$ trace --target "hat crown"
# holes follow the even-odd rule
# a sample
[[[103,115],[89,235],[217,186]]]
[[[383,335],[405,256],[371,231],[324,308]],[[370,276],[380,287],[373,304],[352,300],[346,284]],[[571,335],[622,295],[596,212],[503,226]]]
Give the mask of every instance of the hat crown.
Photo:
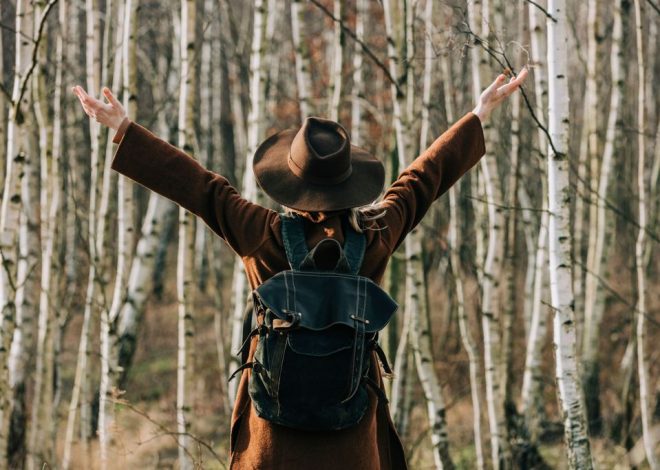
[[[307,117],[296,134],[291,144],[288,159],[288,166],[294,174],[305,181],[315,184],[332,185],[340,183],[348,178],[352,171],[350,138],[348,132],[338,123],[334,121],[316,117]]]

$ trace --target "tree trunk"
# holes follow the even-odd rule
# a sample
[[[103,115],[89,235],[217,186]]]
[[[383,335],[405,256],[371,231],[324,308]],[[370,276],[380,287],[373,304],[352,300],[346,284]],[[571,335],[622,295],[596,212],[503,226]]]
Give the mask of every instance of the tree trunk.
[[[264,84],[268,72],[264,66],[266,60],[265,55],[268,48],[264,42],[266,30],[266,22],[268,14],[266,0],[254,0],[254,11],[253,36],[250,64],[250,108],[248,116],[247,151],[243,176],[242,196],[248,200],[253,201],[257,200],[257,190],[256,183],[252,169],[252,159],[263,133],[265,90]],[[232,337],[231,350],[234,354],[240,347],[242,340],[243,319],[248,286],[242,261],[236,257],[234,265],[233,282],[233,294],[234,306],[232,320]],[[234,405],[239,380],[235,380],[230,383],[229,390],[229,402]],[[233,356],[232,361],[237,368],[239,358]]]
[[[363,62],[362,48],[356,41],[353,53],[353,84],[351,120],[351,144],[361,146],[361,117],[361,101],[364,97]],[[366,0],[356,0],[355,21],[356,21],[355,32],[356,36],[359,40],[364,41],[365,35],[364,31],[365,23],[364,19],[367,13],[367,4]]]
[[[650,373],[649,367],[652,349],[647,343],[646,317],[648,309],[646,297],[646,272],[644,260],[644,256],[647,233],[647,219],[645,169],[645,141],[646,119],[645,107],[646,101],[644,43],[644,26],[643,6],[641,0],[634,0],[636,29],[638,86],[638,153],[637,172],[639,229],[635,247],[636,261],[637,292],[638,296],[636,318],[637,353],[640,400],[640,412],[642,423],[643,441],[647,460],[651,469],[655,470],[659,468],[655,452],[655,443],[651,434],[652,414],[651,406]]]
[[[193,296],[194,236],[194,218],[192,213],[181,207],[179,213],[177,264],[178,341],[177,366],[177,423],[179,468],[186,470],[193,468],[193,463],[191,459],[192,449],[189,435],[192,423],[192,376],[194,369],[192,349],[194,336]],[[196,50],[196,2],[192,0],[181,0],[180,24],[180,78],[178,128],[178,146],[190,155],[198,155],[194,132],[195,114],[196,75],[193,60]]]
[[[311,99],[310,88],[311,84],[310,71],[310,65],[308,57],[307,42],[302,36],[302,29],[305,23],[304,6],[302,0],[291,0],[291,27],[295,58],[295,69],[298,94],[298,101],[300,109],[301,120],[304,120],[309,115],[313,114],[313,107],[311,103]]]
[[[7,131],[6,167],[3,194],[0,210],[0,244],[5,269],[0,270],[0,468],[6,468],[7,463],[6,446],[9,428],[9,387],[7,363],[7,356],[16,325],[16,294],[17,274],[19,217],[22,203],[21,178],[26,157],[23,140],[23,131],[24,115],[29,105],[29,95],[20,96],[22,84],[30,64],[28,62],[30,50],[21,35],[31,36],[32,27],[29,4],[26,0],[17,0],[15,16],[15,51],[14,80],[11,98],[12,103],[9,113]]]
[[[338,121],[341,101],[342,87],[343,51],[345,40],[341,22],[334,21],[333,54],[332,67],[330,75],[331,81],[331,91],[329,111],[329,119]],[[344,11],[344,0],[334,0],[333,4],[334,6],[333,16],[343,21]]]
[[[613,8],[614,21],[612,39],[611,60],[612,87],[604,150],[601,158],[596,158],[590,148],[590,158],[601,160],[600,173],[595,191],[599,202],[590,206],[590,224],[585,286],[585,324],[583,346],[583,360],[585,399],[587,406],[589,429],[593,434],[600,433],[602,426],[599,392],[600,392],[599,379],[600,370],[599,363],[599,347],[604,310],[602,295],[599,288],[601,276],[602,261],[606,256],[607,247],[605,241],[608,227],[606,206],[600,201],[605,201],[607,197],[610,173],[617,134],[617,124],[623,85],[623,64],[621,60],[623,35],[622,24],[622,5],[618,2]],[[590,138],[590,145],[595,144],[595,138]],[[597,170],[597,164],[592,164],[592,170]],[[592,173],[591,180],[595,179],[596,175]],[[595,134],[597,130],[591,130]]]
[[[585,281],[584,258],[584,225],[589,222],[589,243],[593,243],[594,212],[596,205],[590,204],[587,211],[585,205],[598,188],[597,174],[598,140],[598,97],[597,74],[598,8],[599,0],[588,0],[587,37],[587,55],[586,86],[584,94],[582,128],[576,186],[575,219],[573,255],[576,262],[574,266],[574,289],[578,342],[578,346],[582,346],[583,355],[587,361],[584,379],[589,427],[592,432],[600,433],[600,408],[597,372],[595,378],[589,366],[597,362],[596,353],[588,343],[590,334],[586,332],[594,328],[593,309],[585,295]],[[580,337],[584,332],[585,343]]]
[[[461,239],[459,212],[457,199],[458,185],[454,185],[449,190],[449,231],[450,263],[454,281],[457,315],[462,344],[467,353],[469,365],[469,372],[473,417],[473,433],[477,468],[481,470],[485,468],[481,426],[481,402],[480,383],[478,377],[481,366],[479,362],[479,352],[470,330],[469,321],[465,307],[465,297],[463,287],[463,280],[464,276],[460,257]],[[440,57],[443,77],[443,88],[446,119],[448,124],[455,121],[453,98],[453,86],[448,51]]]
[[[494,155],[486,154],[480,161],[480,171],[479,179],[487,199],[488,225],[488,246],[483,266],[483,273],[480,283],[482,287],[482,324],[484,339],[484,348],[486,379],[486,394],[491,440],[491,455],[494,468],[498,469],[502,463],[509,460],[507,440],[508,438],[503,406],[503,395],[501,375],[502,371],[500,311],[498,297],[498,280],[501,276],[504,241],[502,231],[503,225],[501,189],[498,184],[497,167]],[[469,0],[468,5],[470,28],[475,32],[481,31],[481,38],[487,38],[489,33],[488,14],[488,3],[477,0]],[[481,93],[481,70],[485,67],[481,64],[483,53],[476,44],[471,55],[473,82],[473,97],[478,100]],[[491,145],[493,128],[485,123],[484,132]],[[481,4],[481,21],[479,21],[479,4]],[[481,200],[476,204],[485,204]]]
[[[576,335],[572,275],[569,215],[570,190],[567,159],[569,120],[569,101],[567,77],[567,42],[565,0],[549,0],[548,11],[555,21],[548,19],[548,75],[549,79],[548,128],[552,142],[549,146],[548,190],[549,194],[549,262],[552,307],[554,311],[554,335],[557,389],[562,412],[569,465],[574,469],[592,469],[592,460],[576,356]]]

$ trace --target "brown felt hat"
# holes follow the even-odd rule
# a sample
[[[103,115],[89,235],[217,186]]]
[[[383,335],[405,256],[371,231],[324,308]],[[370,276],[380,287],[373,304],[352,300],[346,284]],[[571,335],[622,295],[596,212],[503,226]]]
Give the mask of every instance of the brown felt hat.
[[[384,184],[385,172],[383,164],[366,150],[351,144],[348,132],[337,122],[317,117],[307,117],[299,129],[289,129],[276,133],[260,144],[255,153],[253,161],[253,168],[256,179],[261,188],[275,201],[289,208],[305,211],[330,211],[362,206],[374,201],[380,194]]]

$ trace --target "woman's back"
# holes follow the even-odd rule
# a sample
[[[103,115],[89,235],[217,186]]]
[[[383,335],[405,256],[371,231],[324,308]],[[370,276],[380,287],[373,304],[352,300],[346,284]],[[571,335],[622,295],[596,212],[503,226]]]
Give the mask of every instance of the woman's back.
[[[251,288],[255,288],[279,272],[289,268],[283,244],[278,213],[243,199],[224,177],[204,168],[195,160],[176,147],[162,140],[135,122],[130,122],[122,135],[115,139],[120,143],[113,158],[112,168],[154,191],[174,201],[198,216],[242,258]],[[247,389],[250,372],[248,368],[241,378],[232,417],[231,430],[231,468],[294,468],[319,470],[324,468],[399,469],[406,468],[402,445],[393,425],[386,402],[369,389],[370,404],[366,415],[357,426],[338,432],[314,433],[298,431],[273,424],[256,416]],[[485,151],[481,123],[477,116],[469,112],[438,139],[403,172],[384,194],[381,205],[386,215],[374,221],[376,228],[363,231],[368,239],[360,274],[380,284],[391,254],[401,245],[407,235],[421,220],[432,203],[480,159]],[[310,249],[323,238],[330,237],[344,243],[341,218],[345,210],[324,212],[303,212],[307,244]],[[383,388],[379,366],[374,352],[370,370],[371,378]],[[250,349],[249,361],[257,344],[254,336]]]

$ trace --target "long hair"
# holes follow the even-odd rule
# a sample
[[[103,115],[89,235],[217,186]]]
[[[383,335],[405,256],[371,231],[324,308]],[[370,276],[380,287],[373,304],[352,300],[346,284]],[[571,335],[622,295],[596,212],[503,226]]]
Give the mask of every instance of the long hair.
[[[382,230],[386,228],[378,225],[376,221],[385,216],[386,212],[385,206],[382,200],[364,206],[349,208],[348,220],[352,228],[359,233],[362,233],[366,230]],[[300,212],[293,209],[283,206],[284,211],[286,214],[290,214]]]

